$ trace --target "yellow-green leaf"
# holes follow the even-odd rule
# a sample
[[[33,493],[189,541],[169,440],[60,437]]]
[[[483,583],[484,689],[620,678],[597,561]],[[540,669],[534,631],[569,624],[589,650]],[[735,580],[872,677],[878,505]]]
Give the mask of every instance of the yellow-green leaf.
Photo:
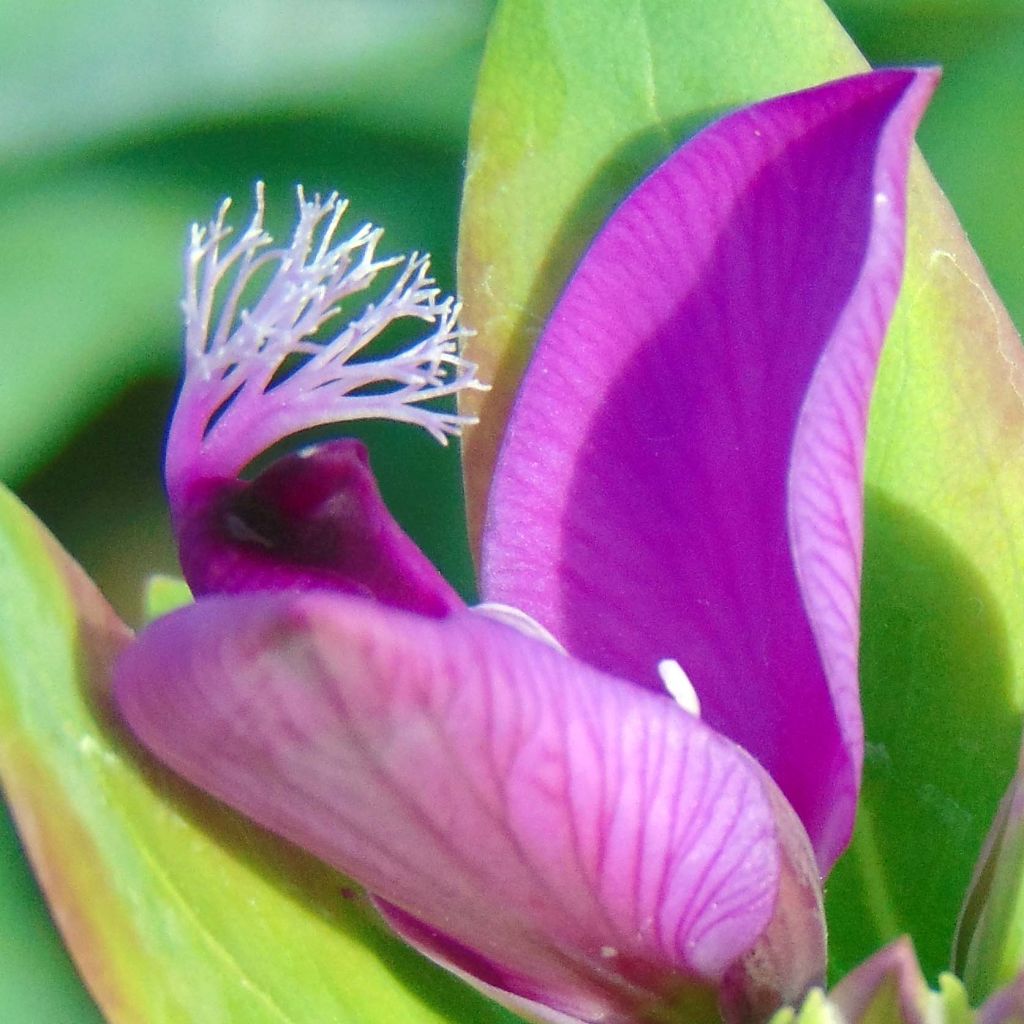
[[[176,609],[192,602],[193,598],[187,583],[180,578],[159,574],[155,574],[147,579],[144,594],[144,615],[147,622],[151,621]]]

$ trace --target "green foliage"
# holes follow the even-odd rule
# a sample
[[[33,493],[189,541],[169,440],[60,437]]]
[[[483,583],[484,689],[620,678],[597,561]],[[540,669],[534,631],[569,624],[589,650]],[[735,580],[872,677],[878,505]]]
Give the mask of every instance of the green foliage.
[[[147,580],[144,598],[144,612],[146,621],[148,622],[190,603],[193,599],[187,584],[179,578],[160,574],[156,574]]]
[[[189,222],[208,217],[224,194],[232,194],[244,214],[257,176],[267,179],[272,229],[290,228],[296,182],[352,196],[351,221],[373,220],[386,226],[386,250],[432,249],[439,281],[451,290],[455,223],[469,104],[491,0],[343,0],[326,6],[313,0],[195,0],[173,5],[112,0],[83,5],[35,0],[6,9],[0,48],[0,204],[8,255],[0,282],[0,352],[2,356],[0,477],[21,487],[123,607],[136,615],[141,580],[155,569],[175,569],[158,480],[160,437],[179,363],[180,254]],[[0,831],[0,961],[0,1019],[16,1024],[29,1021],[92,1022],[99,1018],[68,960],[5,816]],[[367,426],[385,493],[408,523],[426,507],[437,512],[412,531],[450,575],[470,585],[465,543],[461,541],[457,460],[421,439]]]
[[[973,880],[959,923],[952,964],[977,998],[985,998],[1014,981],[1024,968],[1024,825],[1024,777],[1019,771],[1001,804]]]

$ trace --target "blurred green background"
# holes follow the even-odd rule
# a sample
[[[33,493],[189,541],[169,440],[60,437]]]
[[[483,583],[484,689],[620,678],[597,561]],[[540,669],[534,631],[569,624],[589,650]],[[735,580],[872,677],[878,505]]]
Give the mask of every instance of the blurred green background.
[[[387,227],[385,252],[430,249],[442,287],[454,288],[454,250],[460,184],[474,77],[492,4],[489,0],[97,0],[82,2],[0,0],[0,216],[7,248],[0,297],[0,478],[17,491],[91,573],[126,619],[138,622],[142,577],[176,570],[159,481],[162,438],[176,386],[181,249],[189,222],[208,218],[222,196],[234,195],[238,222],[246,215],[255,179],[267,181],[270,228],[289,230],[297,182],[311,190],[338,190],[352,198],[350,225],[369,219]],[[873,63],[940,62],[946,78],[920,133],[920,142],[1018,325],[1024,324],[1024,0],[842,0],[831,6]],[[0,807],[0,1020],[14,1024],[99,1022],[99,1017],[70,967]],[[357,431],[370,441],[382,488],[396,513],[436,562],[465,589],[471,586],[458,502],[458,473],[454,455],[404,427],[370,425]]]

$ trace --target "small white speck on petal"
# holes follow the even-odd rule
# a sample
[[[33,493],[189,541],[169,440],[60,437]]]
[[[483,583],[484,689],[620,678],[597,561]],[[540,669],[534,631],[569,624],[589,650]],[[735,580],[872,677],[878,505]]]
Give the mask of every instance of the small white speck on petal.
[[[660,677],[667,691],[681,708],[696,717],[700,717],[701,711],[700,701],[691,681],[679,662],[674,659],[668,658],[658,662],[657,669]]]

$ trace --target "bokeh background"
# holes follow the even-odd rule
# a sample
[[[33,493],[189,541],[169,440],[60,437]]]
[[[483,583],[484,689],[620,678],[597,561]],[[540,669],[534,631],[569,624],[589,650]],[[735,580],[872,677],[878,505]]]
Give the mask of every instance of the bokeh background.
[[[159,479],[162,440],[176,385],[179,328],[180,252],[189,222],[208,218],[223,195],[235,196],[239,221],[246,216],[255,179],[267,181],[270,227],[283,234],[291,227],[295,184],[351,196],[350,225],[372,220],[387,227],[385,251],[430,250],[440,284],[452,290],[458,206],[470,105],[492,0],[0,0],[0,218],[4,251],[0,291],[0,478],[32,507],[90,572],[129,622],[138,622],[143,577],[176,569]],[[1024,0],[835,0],[832,8],[873,63],[940,62],[945,81],[920,133],[920,144],[1019,326],[1024,318]],[[100,1017],[72,971],[0,804],[0,1020],[14,1024],[98,1024]],[[454,455],[404,427],[363,426],[386,499],[427,552],[463,589],[471,588]]]

